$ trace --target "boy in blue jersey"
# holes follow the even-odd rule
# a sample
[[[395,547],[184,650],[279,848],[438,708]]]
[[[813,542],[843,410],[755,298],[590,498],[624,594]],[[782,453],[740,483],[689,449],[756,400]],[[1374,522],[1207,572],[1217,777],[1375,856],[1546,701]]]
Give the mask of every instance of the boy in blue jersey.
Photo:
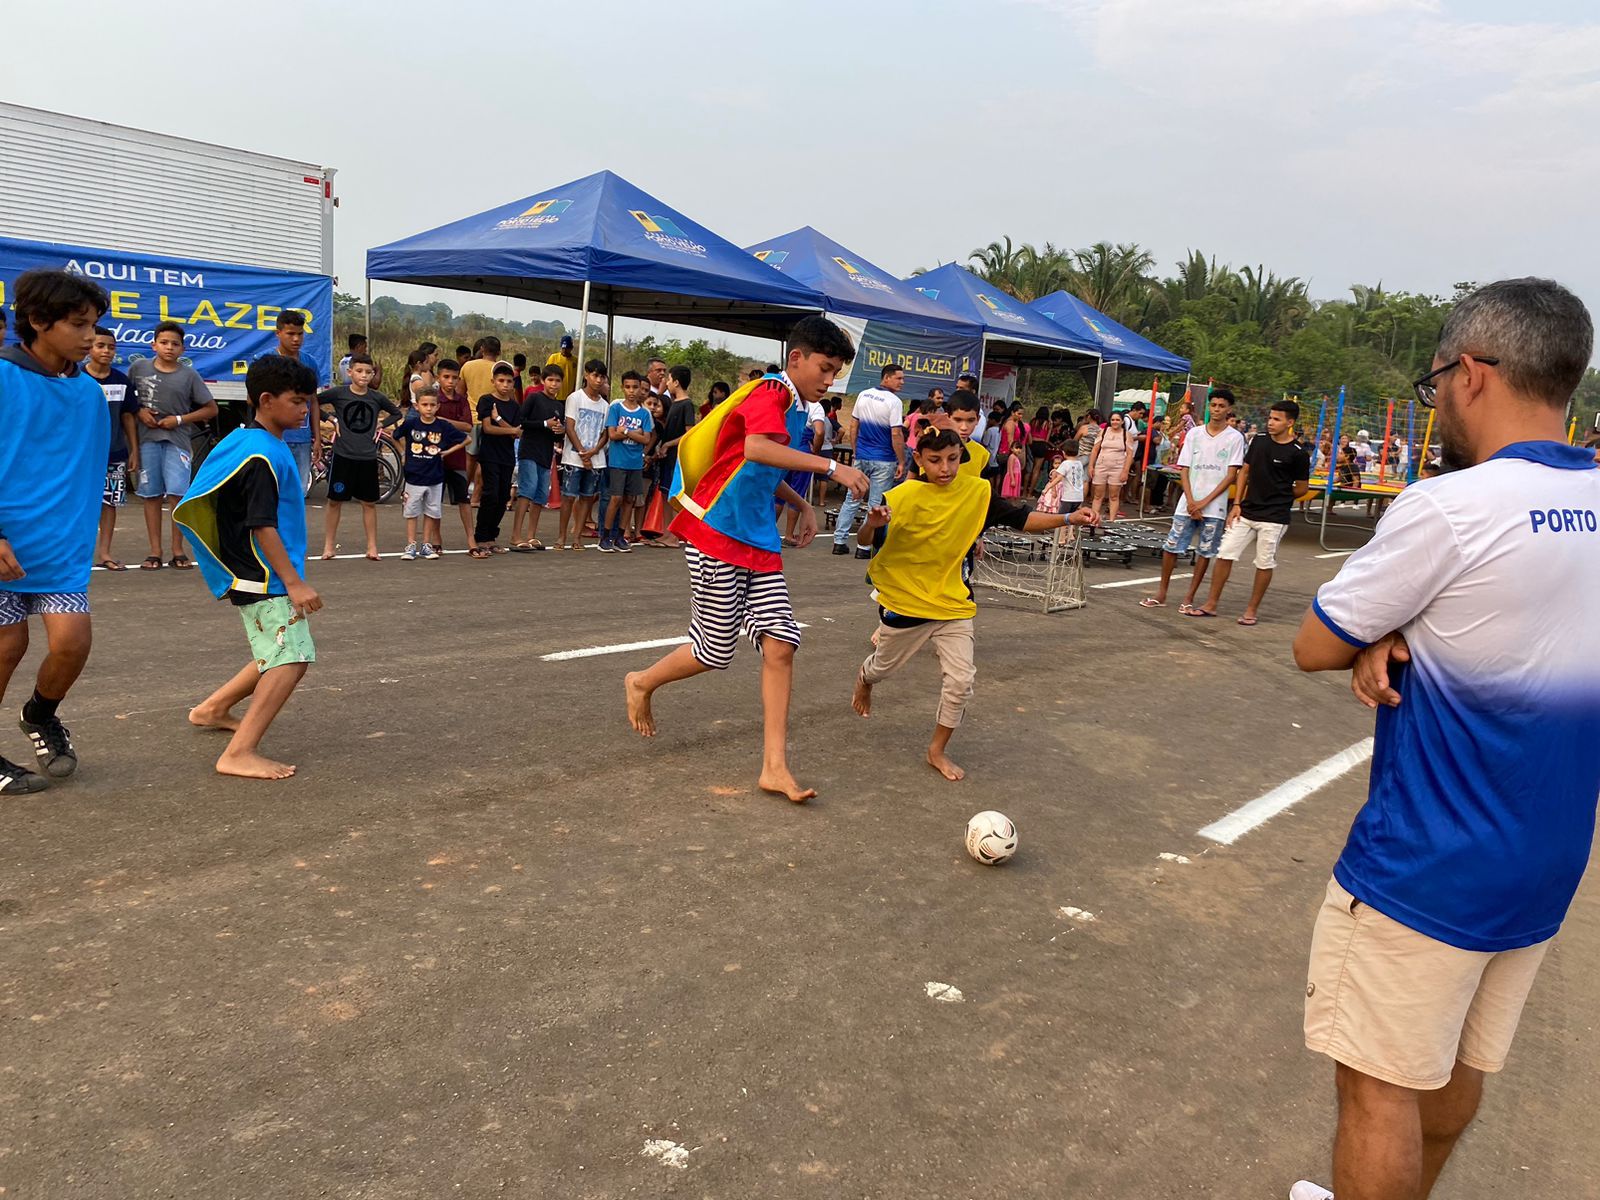
[[[855,517],[881,505],[883,493],[906,477],[904,414],[898,393],[904,382],[904,368],[891,363],[881,369],[879,387],[865,390],[858,395],[852,409],[847,437],[854,447],[854,462],[869,479],[869,494],[864,502],[852,496],[845,499],[839,512],[831,553],[842,556],[850,551],[847,542]],[[870,558],[870,552],[857,548],[856,558]]]
[[[191,534],[200,568],[212,593],[240,609],[253,660],[188,714],[192,725],[231,731],[233,735],[215,766],[220,774],[274,780],[291,777],[296,767],[266,758],[258,752],[261,739],[316,657],[307,618],[322,607],[322,600],[303,578],[306,549],[304,494],[295,458],[283,439],[287,432],[301,426],[318,385],[313,369],[285,356],[267,354],[250,365],[245,384],[255,420],[231,432],[208,456],[173,516]],[[254,697],[243,718],[233,716],[233,707]]]
[[[644,472],[644,449],[654,429],[653,417],[640,401],[647,385],[644,377],[631,370],[622,375],[624,399],[610,403],[606,420],[610,501],[601,521],[599,547],[601,552],[630,552],[625,528],[630,518],[636,527],[638,518],[632,510],[643,503],[645,493]],[[625,518],[624,505],[629,512]]]
[[[1408,486],[1382,517],[1372,539],[1320,588],[1294,643],[1295,662],[1304,670],[1352,670],[1355,695],[1378,710],[1368,795],[1333,870],[1315,925],[1304,1001],[1306,1046],[1335,1060],[1339,1103],[1332,1196],[1425,1199],[1480,1102],[1485,1074],[1502,1069],[1535,975],[1590,860],[1600,779],[1593,738],[1600,725],[1600,633],[1592,601],[1600,588],[1600,472],[1589,453],[1566,444],[1566,409],[1591,360],[1594,326],[1581,301],[1553,280],[1518,279],[1489,284],[1457,303],[1445,324],[1431,371],[1414,385],[1420,404],[1435,408],[1447,473]],[[1327,1190],[1302,1180],[1291,1194],[1296,1200],[1326,1200]]]
[[[49,650],[40,666],[33,695],[23,706],[20,724],[46,777],[71,776],[78,762],[69,732],[57,715],[58,707],[84,668],[92,645],[88,590],[110,439],[105,393],[78,365],[92,346],[96,322],[110,304],[102,288],[79,275],[40,269],[20,274],[12,289],[19,345],[0,350],[0,425],[8,432],[0,447],[0,700],[29,645],[28,617],[41,617]],[[48,780],[0,756],[0,794],[42,791]]]
[[[628,719],[641,736],[655,736],[652,694],[666,684],[729,666],[740,636],[748,638],[760,653],[764,732],[760,788],[800,804],[816,794],[796,782],[787,762],[787,734],[794,656],[800,637],[782,572],[781,549],[774,498],[802,512],[795,542],[803,547],[817,535],[815,513],[784,479],[786,471],[804,470],[834,478],[858,498],[866,494],[869,480],[861,471],[795,448],[806,438],[809,404],[821,401],[839,370],[854,357],[854,347],[844,330],[819,316],[802,319],[789,334],[786,369],[748,383],[683,437],[673,501],[681,510],[669,529],[685,543],[692,588],[690,640],[645,671],[628,674],[625,683]]]

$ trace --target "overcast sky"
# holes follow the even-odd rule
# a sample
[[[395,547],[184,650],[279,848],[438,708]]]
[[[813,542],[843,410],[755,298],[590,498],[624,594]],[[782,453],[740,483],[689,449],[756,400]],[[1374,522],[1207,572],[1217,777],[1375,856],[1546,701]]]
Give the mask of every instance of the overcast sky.
[[[69,8],[33,4],[6,12],[8,53],[0,99],[338,167],[336,265],[342,290],[360,292],[365,249],[609,168],[742,246],[809,223],[894,274],[955,259],[1007,233],[1020,242],[1139,241],[1166,272],[1190,249],[1307,278],[1315,298],[1339,297],[1352,282],[1447,294],[1455,280],[1553,274],[1600,308],[1600,260],[1592,215],[1600,192],[1600,6],[1578,0],[965,0],[626,3],[323,3],[283,0],[265,6],[171,3],[159,7],[82,0]],[[565,314],[513,303],[513,316]],[[506,302],[485,297],[478,307],[500,314]],[[459,312],[475,302],[444,296]]]

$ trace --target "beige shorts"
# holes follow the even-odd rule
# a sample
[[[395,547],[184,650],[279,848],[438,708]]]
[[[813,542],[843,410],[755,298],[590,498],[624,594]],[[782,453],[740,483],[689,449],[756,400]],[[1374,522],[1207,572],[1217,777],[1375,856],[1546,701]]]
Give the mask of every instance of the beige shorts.
[[[1261,571],[1275,569],[1277,548],[1287,530],[1287,525],[1270,522],[1253,521],[1242,517],[1225,528],[1218,553],[1220,559],[1232,562],[1240,561],[1254,537],[1256,545],[1254,566]]]
[[[1337,880],[1330,880],[1314,929],[1306,990],[1304,1029],[1306,1047],[1373,1077],[1407,1088],[1433,1090],[1445,1086],[1457,1061],[1489,1073],[1503,1068],[1525,1002],[1549,942],[1499,953],[1466,951],[1423,935],[1355,899]]]

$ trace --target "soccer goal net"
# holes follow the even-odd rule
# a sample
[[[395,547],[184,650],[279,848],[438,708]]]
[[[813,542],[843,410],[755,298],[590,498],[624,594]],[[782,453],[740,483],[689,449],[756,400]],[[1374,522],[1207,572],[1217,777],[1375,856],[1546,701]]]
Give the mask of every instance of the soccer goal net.
[[[1048,613],[1083,607],[1085,603],[1082,547],[1077,528],[1070,527],[1045,534],[1026,534],[997,530],[988,531],[980,541],[980,552],[974,562],[971,583],[1033,602],[1029,606]]]

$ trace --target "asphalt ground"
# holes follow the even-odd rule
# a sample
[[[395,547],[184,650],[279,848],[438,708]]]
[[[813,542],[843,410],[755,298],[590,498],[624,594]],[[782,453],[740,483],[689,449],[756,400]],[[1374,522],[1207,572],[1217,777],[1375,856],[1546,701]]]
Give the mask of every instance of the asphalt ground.
[[[222,737],[189,729],[184,713],[247,658],[241,623],[190,571],[94,576],[96,652],[64,709],[83,762],[76,778],[43,794],[0,801],[0,1192],[13,1197],[918,1197],[1280,1198],[1297,1177],[1327,1178],[1333,1068],[1300,1044],[1304,965],[1315,908],[1366,782],[1357,768],[1226,848],[1197,830],[1371,733],[1342,678],[1299,675],[1288,644],[1316,584],[1338,568],[1297,525],[1256,629],[1138,609],[1142,586],[1090,590],[1088,608],[1047,617],[985,592],[978,622],[978,692],[951,749],[970,777],[950,785],[922,763],[939,679],[931,654],[878,688],[869,721],[850,712],[850,686],[875,622],[858,563],[816,546],[787,556],[798,617],[809,626],[797,663],[792,760],[821,797],[801,808],[755,790],[760,726],[755,655],[657,696],[661,737],[645,743],[626,727],[620,678],[659,649],[544,661],[550,653],[683,635],[688,591],[681,556],[663,551],[311,563],[327,609],[313,620],[320,658],[263,745],[300,768],[282,784],[224,779],[211,771]],[[1600,968],[1600,887],[1591,873],[1540,975],[1515,1049],[1438,1193],[1456,1198],[1598,1196],[1591,1117],[1600,1100],[1593,983]],[[962,851],[966,818],[993,807],[1017,821],[1022,846],[1010,865],[986,869]],[[1148,561],[1090,570],[1090,585],[1154,575]],[[128,562],[143,557],[142,529],[130,509],[117,540]],[[1248,566],[1223,597],[1226,618],[1244,606]],[[399,512],[383,510],[383,549],[399,549]],[[13,712],[27,693],[36,647],[8,697]],[[342,552],[360,553],[357,514],[347,513]],[[929,982],[958,987],[961,1003],[929,998]]]

